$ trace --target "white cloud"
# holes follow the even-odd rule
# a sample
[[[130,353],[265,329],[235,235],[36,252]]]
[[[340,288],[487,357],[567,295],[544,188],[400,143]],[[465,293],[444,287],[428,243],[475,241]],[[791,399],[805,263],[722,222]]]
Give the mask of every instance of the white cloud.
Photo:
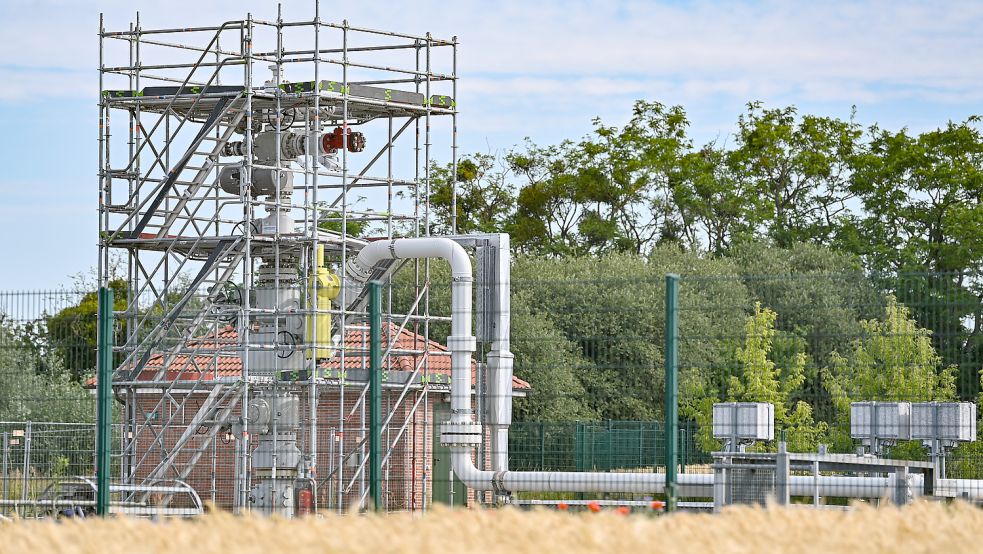
[[[330,21],[347,17],[354,24],[461,37],[461,75],[500,75],[510,78],[528,94],[561,92],[570,79],[579,79],[600,91],[645,93],[652,83],[676,82],[675,88],[695,94],[753,94],[760,91],[795,89],[819,99],[835,99],[837,90],[859,93],[865,101],[893,95],[889,89],[919,82],[932,84],[912,93],[930,98],[961,98],[983,89],[983,37],[975,31],[983,21],[983,4],[960,2],[738,2],[546,1],[535,3],[511,1],[493,3],[470,0],[448,7],[446,2],[416,2],[405,8],[364,3],[346,4],[340,13],[334,3],[322,2],[322,17]],[[105,10],[110,28],[125,29],[133,6],[130,2],[94,1],[84,2],[33,2],[0,8],[4,48],[0,49],[0,66],[61,68],[91,72],[97,64],[97,11]],[[243,16],[251,8],[257,17],[273,19],[276,11],[270,2],[187,2],[185,10],[178,2],[138,4],[144,26],[201,25]],[[287,2],[286,17],[309,18],[312,2]],[[85,79],[60,80],[61,89],[89,95],[91,87]]]
[[[459,67],[463,133],[497,134],[521,126],[523,134],[537,134],[537,130],[586,129],[592,116],[616,112],[624,116],[633,99],[644,98],[687,106],[716,105],[740,106],[749,100],[806,105],[873,105],[896,102],[965,106],[983,102],[983,36],[975,31],[983,21],[983,4],[954,1],[943,2],[885,1],[810,3],[772,0],[731,2],[702,0],[663,2],[628,0],[617,2],[599,0],[530,2],[461,0],[450,7],[444,2],[426,0],[403,6],[378,3],[321,4],[321,18],[332,22],[346,18],[354,25],[460,37]],[[275,19],[275,5],[264,0],[222,0],[214,2],[127,2],[122,0],[44,1],[0,5],[0,82],[19,84],[0,88],[0,103],[18,103],[30,98],[95,97],[98,13],[104,10],[108,29],[125,30],[139,8],[143,27],[207,25],[253,13],[256,18]],[[314,2],[285,2],[285,18],[310,19]],[[126,42],[107,40],[106,64],[126,63]],[[287,47],[310,41],[296,30]],[[289,78],[307,78],[304,67],[288,70]],[[325,30],[321,39],[327,44],[338,32]],[[435,52],[435,65],[448,63]]]

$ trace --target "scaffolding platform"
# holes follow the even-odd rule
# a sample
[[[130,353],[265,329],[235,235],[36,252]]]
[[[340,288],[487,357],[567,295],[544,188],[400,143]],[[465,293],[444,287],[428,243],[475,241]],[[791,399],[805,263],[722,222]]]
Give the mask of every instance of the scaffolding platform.
[[[202,260],[207,258],[218,248],[226,248],[231,242],[243,239],[240,235],[210,236],[203,237],[195,236],[169,236],[159,237],[152,233],[142,233],[136,238],[119,238],[112,242],[115,247],[178,254],[194,260]],[[271,251],[274,247],[279,248],[281,253],[300,255],[305,247],[309,247],[316,239],[302,233],[284,233],[277,238],[270,236],[256,236],[251,238],[251,253],[258,256]],[[341,238],[326,238],[322,236],[317,239],[318,243],[323,246],[326,254],[340,254],[344,247]]]
[[[275,87],[253,87],[253,110],[289,110],[299,108],[311,108],[315,106],[315,97],[319,97],[318,105],[339,121],[343,120],[346,99],[347,103],[347,119],[358,123],[384,117],[418,117],[426,115],[454,115],[457,102],[449,95],[431,95],[429,99],[421,93],[354,83],[347,85],[334,81],[321,80],[316,92],[313,81],[280,84],[280,95],[275,94]],[[205,121],[220,99],[238,97],[246,88],[242,86],[214,85],[210,86],[160,86],[146,87],[140,90],[104,90],[103,95],[110,105],[120,107],[139,105],[141,110],[152,113],[177,112],[194,121]]]

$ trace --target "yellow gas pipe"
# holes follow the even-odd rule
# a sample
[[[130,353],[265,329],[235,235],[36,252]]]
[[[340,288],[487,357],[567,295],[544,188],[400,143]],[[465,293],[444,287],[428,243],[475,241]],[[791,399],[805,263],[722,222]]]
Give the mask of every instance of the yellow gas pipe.
[[[331,301],[338,296],[341,288],[340,278],[325,267],[324,262],[324,245],[318,245],[316,255],[316,266],[312,272],[309,281],[308,299],[310,304],[309,309],[314,309],[315,305],[319,311],[330,309]],[[311,313],[307,315],[306,330],[306,342],[315,346],[313,358],[318,359],[329,358],[334,354],[331,345],[332,322],[331,313]],[[316,322],[316,337],[315,334],[315,320]],[[316,293],[316,305],[314,301]]]

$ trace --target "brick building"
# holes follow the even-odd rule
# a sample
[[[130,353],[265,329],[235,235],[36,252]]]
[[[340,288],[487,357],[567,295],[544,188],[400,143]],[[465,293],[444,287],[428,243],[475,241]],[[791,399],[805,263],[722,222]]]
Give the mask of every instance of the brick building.
[[[165,366],[163,355],[154,355],[134,380],[147,382],[147,387],[118,387],[117,397],[150,431],[134,435],[151,439],[138,441],[123,457],[138,483],[152,476],[168,479],[182,477],[204,500],[224,509],[233,509],[236,487],[241,439],[232,432],[229,422],[240,418],[243,400],[235,391],[243,386],[242,363],[238,354],[222,355],[220,349],[238,344],[237,332],[229,327],[216,335],[188,345],[220,353],[196,356],[175,355]],[[383,449],[392,451],[383,468],[383,501],[389,510],[416,510],[435,502],[460,504],[475,497],[451,476],[448,453],[435,440],[436,425],[446,418],[450,379],[450,357],[446,346],[390,323],[383,327],[383,350],[391,349],[391,354],[383,359],[382,421],[392,414],[390,423],[383,432]],[[346,333],[343,365],[339,349],[333,357],[319,364],[320,384],[313,390],[306,371],[282,373],[277,386],[298,391],[302,426],[296,442],[305,456],[315,452],[314,470],[317,505],[319,509],[356,506],[367,488],[368,470],[363,464],[368,416],[367,402],[363,402],[368,376],[368,331],[363,328]],[[513,377],[514,394],[521,397],[531,388],[526,381]],[[312,443],[312,400],[316,393],[316,441]],[[477,364],[472,365],[472,384],[476,377]],[[200,383],[227,383],[217,387]]]

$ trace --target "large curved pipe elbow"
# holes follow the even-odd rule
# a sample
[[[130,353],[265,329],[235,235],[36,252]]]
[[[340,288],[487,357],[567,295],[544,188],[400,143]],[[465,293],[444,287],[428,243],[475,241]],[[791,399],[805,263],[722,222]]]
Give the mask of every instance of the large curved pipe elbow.
[[[457,423],[469,423],[473,421],[470,398],[472,355],[476,348],[476,342],[472,330],[472,266],[469,256],[462,246],[450,239],[438,237],[425,237],[375,241],[363,247],[355,257],[349,259],[345,269],[347,281],[357,284],[350,291],[360,290],[371,275],[376,264],[386,259],[413,259],[442,258],[450,264],[452,273],[451,324],[451,334],[447,339],[447,345],[452,357],[451,392],[451,421]]]
[[[442,258],[451,265],[453,278],[472,278],[472,268],[470,259],[465,249],[451,239],[436,237],[428,238],[409,238],[374,241],[363,247],[355,257],[350,258],[346,266],[346,274],[359,283],[363,283],[368,280],[375,265],[385,259]]]
[[[466,487],[479,491],[484,491],[493,490],[493,485],[494,471],[482,470],[477,468],[474,463],[472,457],[474,451],[471,447],[455,446],[450,446],[451,466],[455,476],[463,482]]]

